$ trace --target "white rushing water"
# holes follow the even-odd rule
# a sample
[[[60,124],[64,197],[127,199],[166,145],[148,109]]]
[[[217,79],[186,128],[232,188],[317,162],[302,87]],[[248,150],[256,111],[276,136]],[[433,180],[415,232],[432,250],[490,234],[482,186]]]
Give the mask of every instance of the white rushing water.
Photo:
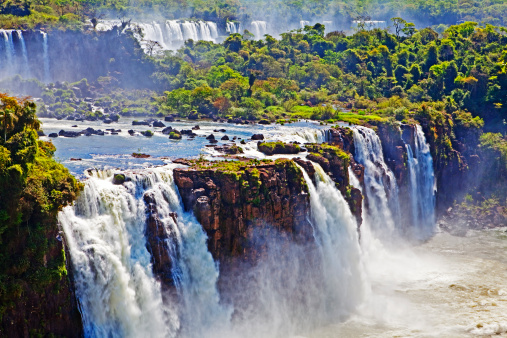
[[[206,237],[201,227],[191,215],[184,213],[172,177],[172,167],[161,167],[151,170],[146,170],[141,174],[127,174],[130,180],[122,186],[113,185],[111,172],[98,172],[86,181],[85,189],[74,206],[65,208],[60,214],[59,219],[65,232],[74,268],[78,300],[81,306],[86,337],[170,337],[179,334],[190,337],[202,336],[202,329],[209,329],[216,323],[227,322],[231,311],[220,306],[215,284],[218,276],[217,269],[206,247]],[[155,198],[158,215],[171,239],[165,243],[174,264],[172,270],[181,299],[179,307],[164,300],[160,284],[152,273],[149,252],[146,247],[146,206],[143,198],[145,194],[150,194]],[[172,211],[178,214],[177,223],[171,216]]]
[[[253,33],[255,37],[256,41],[257,40],[263,39],[265,34],[268,34],[267,23],[266,21],[253,21],[251,22],[252,32],[250,33]]]
[[[240,33],[241,35],[242,30],[241,23],[228,21],[226,24],[226,32],[228,32],[230,34]]]
[[[29,74],[30,74],[30,65],[28,59],[28,55],[26,46],[22,31],[18,30],[17,31],[17,35],[20,42],[22,55],[23,61],[22,68],[22,72],[25,76]]]
[[[435,227],[435,181],[433,169],[433,162],[429,147],[421,127],[417,124],[415,135],[415,150],[408,143],[406,146],[408,158],[408,166],[410,178],[412,227],[412,235],[424,240],[433,234]]]
[[[178,20],[167,20],[163,21],[139,22],[132,22],[130,26],[137,26],[143,31],[143,37],[137,36],[145,50],[148,41],[153,41],[157,42],[163,50],[175,50],[183,46],[184,42],[190,39],[196,41],[203,40],[216,42],[219,36],[217,24],[211,21],[204,21],[200,20],[196,21]],[[116,20],[101,20],[96,29],[102,31],[110,30],[122,23]]]
[[[364,127],[356,126],[352,128],[355,148],[355,157],[356,161],[364,166],[365,194],[368,202],[367,205],[366,221],[374,227],[377,234],[385,239],[391,239],[395,236],[400,217],[399,212],[398,189],[394,175],[385,163],[380,140],[374,130]]]
[[[336,319],[347,315],[357,306],[362,299],[366,287],[363,274],[357,227],[356,221],[350,210],[349,206],[333,181],[318,163],[314,163],[316,186],[311,180],[306,172],[301,168],[306,182],[309,188],[311,208],[311,216],[315,240],[318,245],[322,257],[325,289],[323,291],[323,304],[326,308],[326,313],[335,315]]]
[[[44,72],[44,82],[47,83],[51,82],[50,65],[49,59],[49,55],[48,38],[47,33],[43,32],[41,32],[41,34],[43,38],[43,52]]]

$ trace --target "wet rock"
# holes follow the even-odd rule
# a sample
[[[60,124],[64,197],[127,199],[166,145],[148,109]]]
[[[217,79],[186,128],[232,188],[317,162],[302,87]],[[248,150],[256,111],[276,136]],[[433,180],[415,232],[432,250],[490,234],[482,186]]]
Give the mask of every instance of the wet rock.
[[[41,137],[46,136],[44,132],[42,130],[38,130],[37,133],[39,137]]]
[[[161,121],[156,121],[153,123],[153,127],[157,127],[164,128],[165,126],[165,124]]]
[[[264,140],[264,135],[262,134],[255,134],[253,135],[252,135],[251,139],[254,140]]]
[[[196,126],[192,127],[192,130],[200,130],[200,129],[199,125],[194,125]]]
[[[169,139],[177,140],[181,140],[182,139],[182,135],[176,130],[172,131],[169,135]]]
[[[205,138],[208,140],[215,140],[215,136],[212,134],[211,134]]]
[[[257,145],[258,150],[268,156],[276,154],[298,154],[301,150],[301,146],[292,143],[274,142],[259,142]]]
[[[110,124],[114,121],[109,118],[106,118],[102,121],[106,124]]]
[[[170,131],[173,131],[173,128],[170,126],[167,127],[162,130],[162,132],[163,134],[168,135],[172,132]]]
[[[112,183],[116,185],[120,185],[124,183],[126,178],[124,174],[118,173],[116,174],[114,174]]]
[[[132,121],[132,125],[135,126],[150,126],[150,123],[147,121]]]
[[[164,121],[169,122],[174,122],[174,117],[172,116],[165,116]]]
[[[151,155],[140,153],[134,153],[133,152],[132,157],[137,158],[147,158],[151,157]]]
[[[225,135],[220,139],[223,140],[229,140],[229,137],[226,135]]]
[[[70,131],[60,130],[61,131],[57,134],[60,136],[71,138],[73,138],[77,137],[81,135],[79,132]]]

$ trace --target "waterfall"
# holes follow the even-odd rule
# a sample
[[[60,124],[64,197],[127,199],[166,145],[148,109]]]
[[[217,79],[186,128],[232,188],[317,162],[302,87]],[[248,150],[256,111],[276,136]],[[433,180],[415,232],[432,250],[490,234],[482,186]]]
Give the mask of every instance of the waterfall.
[[[435,223],[435,181],[433,167],[433,162],[429,147],[424,134],[420,125],[416,125],[416,130],[414,144],[416,149],[412,150],[410,144],[406,144],[408,159],[408,165],[410,181],[411,201],[411,211],[413,226],[410,228],[418,230],[414,235],[425,238],[433,234]]]
[[[64,230],[75,273],[76,292],[82,311],[85,336],[130,337],[148,336],[153,337],[173,337],[180,333],[190,337],[201,336],[213,326],[229,322],[230,310],[220,306],[216,283],[218,272],[206,245],[206,237],[200,225],[192,215],[184,212],[172,175],[172,166],[145,170],[141,173],[126,173],[127,181],[122,185],[112,185],[112,172],[97,172],[86,181],[84,190],[74,205],[63,209],[58,218]],[[160,284],[153,274],[145,234],[147,215],[147,208],[144,199],[146,195],[151,195],[156,204],[157,214],[165,230],[171,237],[164,243],[173,263],[172,271],[181,305],[172,304],[164,297]]]
[[[323,279],[325,288],[322,292],[323,297],[322,301],[326,312],[335,315],[343,315],[351,311],[360,303],[366,286],[363,274],[357,227],[356,221],[347,203],[334,182],[318,164],[314,163],[316,186],[312,181],[304,169],[300,167],[303,172],[304,177],[309,189],[311,208],[311,218],[313,226],[315,240],[321,253],[323,268]]]
[[[228,21],[226,24],[226,32],[228,32],[230,34],[240,33],[240,35],[242,30],[241,27],[241,23]]]
[[[267,34],[267,25],[266,21],[254,21],[251,23],[252,29],[253,27],[253,32],[252,32],[257,40],[263,39],[265,34]]]
[[[23,68],[20,72],[26,76],[31,73],[30,72],[30,68],[29,64],[27,51],[25,42],[22,31],[18,30],[16,32],[20,42],[23,60]]]
[[[6,62],[8,66],[9,67],[5,67],[5,69],[7,73],[7,75],[11,75],[15,73],[16,70],[15,63],[16,58],[14,46],[12,32],[12,30],[1,30],[4,41],[5,57]]]
[[[311,143],[323,143],[327,141],[327,130],[323,129],[312,129],[306,128],[302,130],[295,132],[295,135],[300,137],[306,141],[304,142]]]
[[[43,54],[44,74],[44,82],[47,83],[51,82],[50,68],[49,51],[48,42],[48,38],[47,33],[41,31],[42,36],[43,40]]]
[[[4,30],[0,30],[0,36],[3,37],[3,42],[4,58],[3,58],[5,63],[8,67],[2,67],[7,71],[9,70],[6,68],[12,68],[13,51],[11,48],[9,36],[9,31]]]
[[[365,127],[357,126],[352,128],[355,148],[355,160],[364,166],[365,170],[364,177],[368,211],[366,214],[366,221],[370,223],[379,236],[388,239],[392,238],[396,233],[400,218],[398,194],[398,189],[394,175],[384,161],[380,139],[373,130]]]

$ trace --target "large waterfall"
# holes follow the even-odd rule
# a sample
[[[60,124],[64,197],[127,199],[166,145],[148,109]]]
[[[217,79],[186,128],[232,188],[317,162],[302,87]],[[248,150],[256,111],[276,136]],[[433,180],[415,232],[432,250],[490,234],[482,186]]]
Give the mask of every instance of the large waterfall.
[[[20,74],[25,78],[38,77],[40,80],[49,81],[50,77],[48,42],[47,33],[40,31],[40,34],[33,34],[28,42],[25,37],[27,32],[19,30],[8,30],[0,29],[0,63],[3,67],[0,67],[0,79]]]
[[[304,177],[309,187],[312,212],[310,216],[313,227],[316,249],[316,264],[308,264],[306,256],[309,250],[292,243],[289,252],[299,254],[284,256],[299,268],[292,269],[276,254],[255,268],[258,283],[255,290],[246,290],[242,284],[236,286],[239,293],[249,294],[250,304],[246,304],[248,316],[231,321],[232,308],[221,304],[217,289],[218,269],[207,249],[205,233],[192,214],[184,212],[172,175],[174,165],[126,173],[126,182],[122,185],[114,185],[112,171],[90,171],[83,192],[73,206],[64,208],[59,217],[71,255],[77,294],[84,322],[85,337],[107,336],[194,337],[210,336],[235,337],[248,328],[247,336],[271,335],[276,332],[283,335],[294,334],[308,328],[340,321],[347,317],[362,300],[365,288],[356,222],[343,197],[332,180],[320,166],[316,165],[315,185],[304,171]],[[154,272],[151,254],[147,247],[147,215],[149,208],[154,208],[160,224],[169,235],[164,245],[172,260],[172,276],[176,287],[177,297],[164,289]],[[156,205],[149,207],[147,200]],[[293,298],[297,294],[304,298]]]
[[[183,212],[178,194],[172,178],[172,168],[162,167],[135,174],[127,174],[127,182],[122,186],[112,185],[113,174],[106,172],[95,172],[86,182],[84,191],[74,206],[65,208],[60,214],[59,219],[65,232],[74,268],[78,300],[81,306],[86,336],[131,337],[147,336],[154,337],[171,337],[179,333],[191,337],[203,336],[201,330],[210,329],[214,324],[227,322],[231,311],[220,306],[218,293],[216,289],[217,268],[206,246],[206,237],[201,227],[191,215]],[[147,209],[144,199],[148,195],[154,199],[161,224],[169,236],[164,244],[173,262],[172,272],[179,295],[178,307],[175,301],[168,301],[153,273],[150,253],[147,249],[146,229]]]
[[[398,195],[398,189],[394,175],[385,163],[380,140],[376,133],[371,129],[359,126],[352,127],[355,147],[355,157],[356,161],[364,166],[365,170],[364,181],[365,179],[365,194],[368,202],[367,205],[366,221],[370,223],[372,227],[376,228],[377,235],[386,238],[392,238],[397,232],[397,228],[400,222],[400,215]]]
[[[426,141],[425,136],[420,125],[416,125],[414,140],[415,149],[412,149],[411,145],[407,144],[406,146],[408,158],[408,166],[410,178],[411,204],[412,226],[408,229],[412,229],[412,235],[423,239],[433,234],[435,226],[435,181],[433,169],[433,162],[429,147]]]

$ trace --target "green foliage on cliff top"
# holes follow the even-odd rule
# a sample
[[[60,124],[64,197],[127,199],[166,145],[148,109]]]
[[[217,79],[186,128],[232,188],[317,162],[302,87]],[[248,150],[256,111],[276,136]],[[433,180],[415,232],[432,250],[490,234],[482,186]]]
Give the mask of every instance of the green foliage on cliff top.
[[[54,285],[57,292],[59,283],[66,273],[64,253],[60,243],[56,238],[58,231],[56,224],[56,215],[61,208],[74,200],[81,186],[64,166],[58,163],[52,157],[56,149],[51,143],[38,140],[36,130],[40,127],[35,115],[35,105],[28,101],[21,101],[0,93],[0,125],[1,129],[0,148],[0,302],[0,316],[17,302],[22,302],[27,292],[40,292],[50,285]]]

